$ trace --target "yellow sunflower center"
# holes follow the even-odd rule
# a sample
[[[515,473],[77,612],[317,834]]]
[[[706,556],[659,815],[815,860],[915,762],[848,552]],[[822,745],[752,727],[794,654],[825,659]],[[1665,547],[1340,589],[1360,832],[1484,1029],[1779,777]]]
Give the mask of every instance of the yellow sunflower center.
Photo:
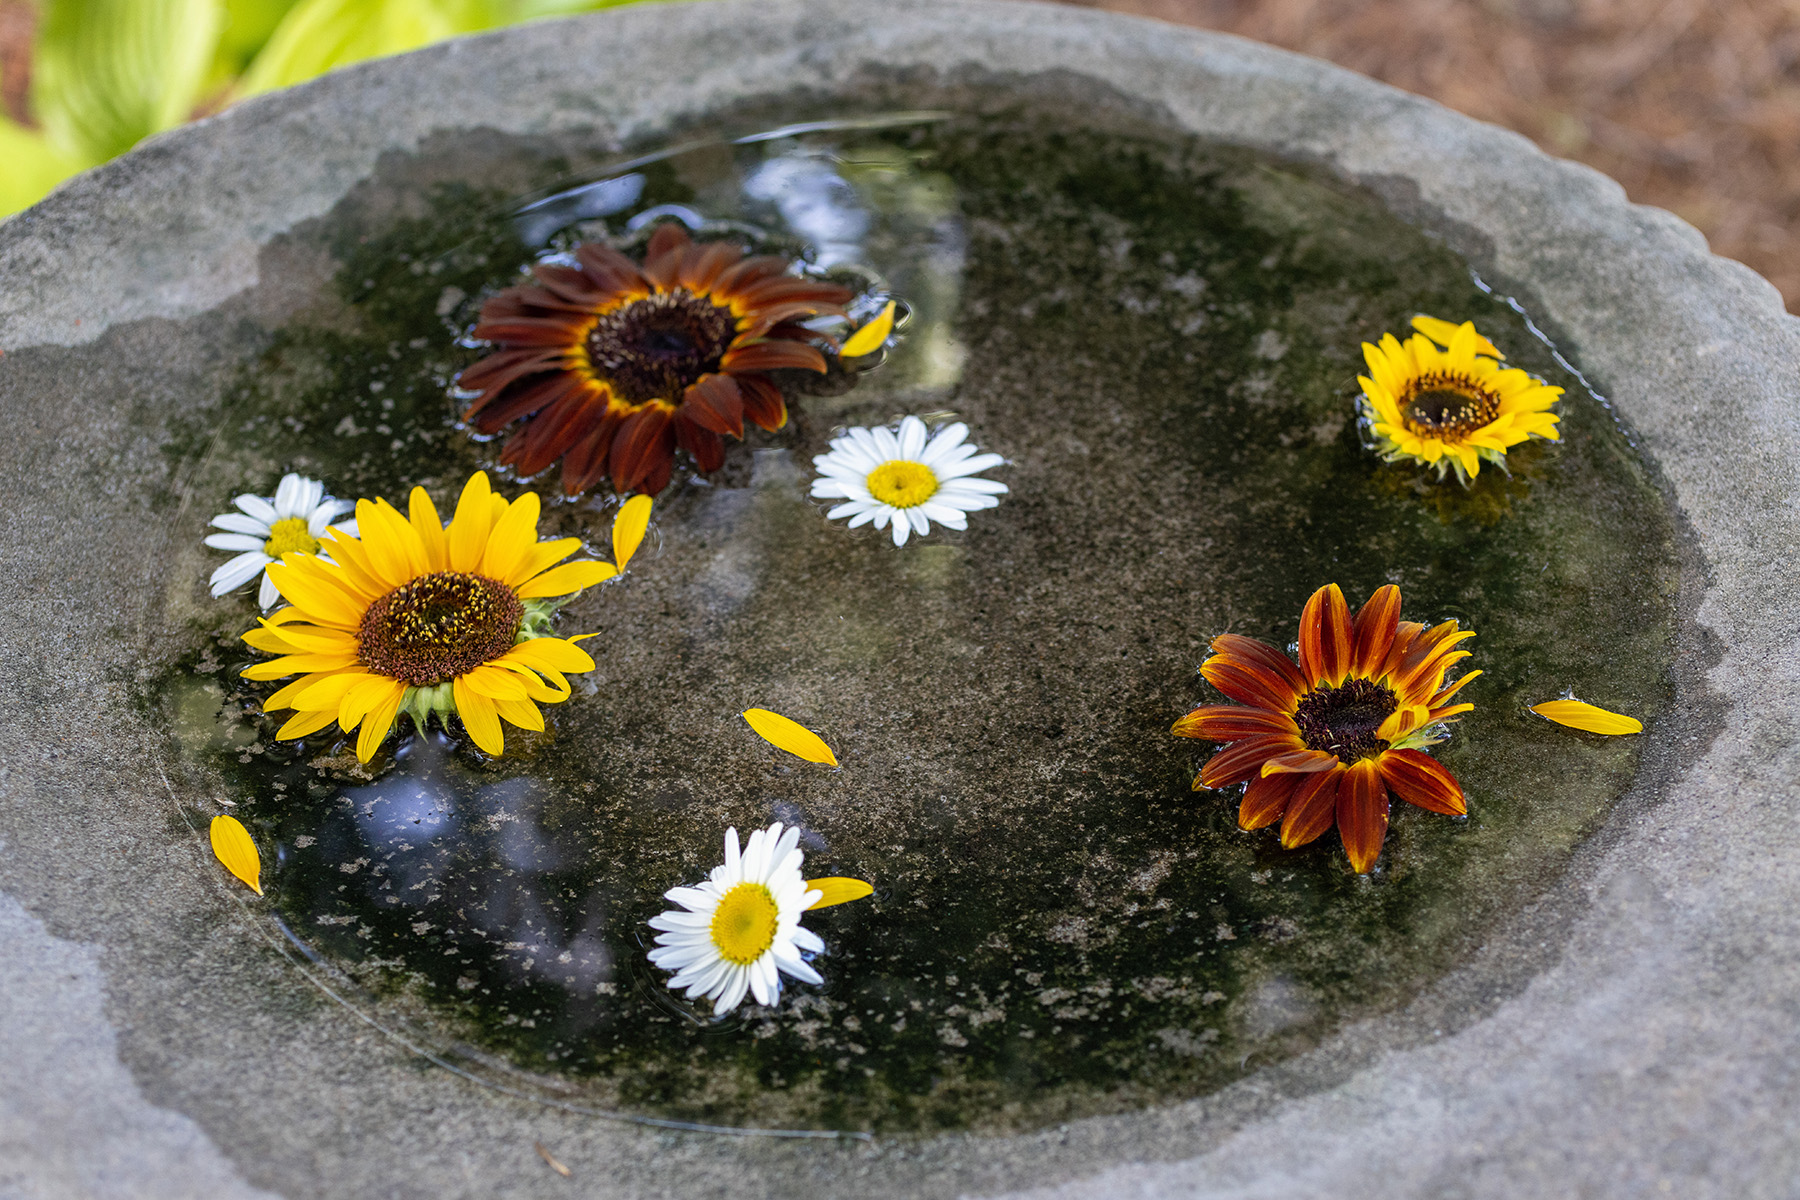
[[[723,357],[737,335],[737,321],[730,310],[705,296],[680,287],[633,300],[599,315],[586,337],[586,348],[593,371],[629,404],[641,404],[656,400],[679,403],[686,388],[719,369]]]
[[[877,500],[892,507],[903,509],[915,507],[929,500],[939,490],[939,480],[929,468],[917,462],[896,460],[883,463],[868,475],[866,485],[871,495]]]
[[[445,683],[505,654],[513,646],[524,615],[524,605],[512,589],[493,579],[471,573],[439,572],[419,577],[376,600],[365,613],[359,628],[359,662],[373,672],[420,688]]]
[[[711,937],[722,958],[737,965],[746,966],[758,960],[772,945],[778,926],[779,911],[773,896],[762,884],[744,882],[727,891],[718,904],[710,929]]]
[[[271,527],[271,536],[265,541],[263,551],[271,558],[278,560],[287,553],[298,551],[309,554],[317,554],[321,546],[321,542],[310,534],[307,520],[297,517],[278,519]]]
[[[1474,379],[1460,373],[1434,373],[1420,376],[1407,389],[1399,406],[1403,417],[1410,430],[1417,435],[1455,441],[1464,439],[1496,419],[1499,414],[1500,396]]]
[[[1396,710],[1398,702],[1394,692],[1384,685],[1365,678],[1352,677],[1339,686],[1318,686],[1302,697],[1293,716],[1307,748],[1334,754],[1347,766],[1389,749],[1389,744],[1376,736],[1386,718]]]

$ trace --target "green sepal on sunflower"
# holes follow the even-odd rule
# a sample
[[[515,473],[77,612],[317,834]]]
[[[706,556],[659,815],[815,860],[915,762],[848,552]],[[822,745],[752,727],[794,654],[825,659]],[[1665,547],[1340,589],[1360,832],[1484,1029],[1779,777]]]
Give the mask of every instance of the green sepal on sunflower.
[[[1450,669],[1471,655],[1459,645],[1474,635],[1451,620],[1432,627],[1399,620],[1401,594],[1392,584],[1377,590],[1353,617],[1337,584],[1315,591],[1301,614],[1298,663],[1274,647],[1236,634],[1216,637],[1200,674],[1236,704],[1199,706],[1174,723],[1173,734],[1223,743],[1193,781],[1196,790],[1247,784],[1238,812],[1240,828],[1254,830],[1280,822],[1282,846],[1292,848],[1312,842],[1336,824],[1354,870],[1366,874],[1378,859],[1388,825],[1390,794],[1421,808],[1448,815],[1466,815],[1466,797],[1453,775],[1423,750],[1448,736],[1447,722],[1474,708],[1454,697],[1480,670],[1447,680]]]

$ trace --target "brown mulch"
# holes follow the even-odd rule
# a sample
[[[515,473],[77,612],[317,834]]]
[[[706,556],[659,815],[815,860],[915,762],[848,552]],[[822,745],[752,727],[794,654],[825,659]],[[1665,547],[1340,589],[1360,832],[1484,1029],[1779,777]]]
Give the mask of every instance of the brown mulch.
[[[1622,181],[1633,200],[1669,208],[1704,231],[1717,252],[1744,261],[1778,284],[1792,309],[1800,310],[1800,0],[1072,0],[1100,7],[1232,32],[1330,60],[1525,134],[1550,152],[1586,162]],[[14,119],[24,119],[33,6],[23,0],[0,0],[0,102]]]
[[[1620,180],[1633,200],[1670,209],[1704,231],[1715,251],[1750,265],[1781,288],[1790,309],[1800,311],[1800,0],[1091,0],[1093,6],[1226,31],[1324,58],[1520,132],[1551,153],[1585,162]]]

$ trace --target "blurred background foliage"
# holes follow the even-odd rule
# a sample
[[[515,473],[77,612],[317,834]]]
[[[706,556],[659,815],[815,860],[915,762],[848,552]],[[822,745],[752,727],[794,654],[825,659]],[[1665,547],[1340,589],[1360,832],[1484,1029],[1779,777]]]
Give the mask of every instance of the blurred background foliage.
[[[29,83],[0,116],[0,217],[31,205],[65,177],[123,153],[144,138],[249,96],[292,85],[358,61],[411,50],[440,40],[540,18],[616,6],[633,0],[41,0],[21,7],[32,29],[26,63],[5,63],[8,84],[20,73]]]

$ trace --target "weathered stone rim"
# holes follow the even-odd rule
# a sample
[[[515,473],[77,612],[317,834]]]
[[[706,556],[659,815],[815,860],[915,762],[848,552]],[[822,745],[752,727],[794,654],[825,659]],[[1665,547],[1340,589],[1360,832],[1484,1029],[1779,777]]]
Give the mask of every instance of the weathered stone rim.
[[[1690,1194],[1749,1195],[1786,1184],[1800,1084],[1772,1068],[1796,1050],[1790,997],[1800,993],[1800,881],[1784,866],[1800,848],[1792,823],[1795,582],[1798,329],[1773,288],[1667,213],[1629,205],[1617,185],[1586,168],[1550,159],[1522,139],[1333,67],[1238,40],[1087,11],[981,1],[711,3],[658,5],[510,31],[358,68],[167,135],[65,186],[36,209],[0,224],[0,396],[16,433],[5,453],[0,631],[12,684],[0,710],[16,732],[0,791],[0,887],[58,936],[96,945],[117,1052],[159,1110],[196,1123],[248,1179],[293,1194],[383,1194],[416,1182],[447,1142],[469,1151],[478,1195],[515,1180],[505,1155],[551,1124],[563,1161],[613,1164],[620,1194],[748,1180],[795,1195],[858,1186],[872,1195],[1001,1190],[1113,1171],[1080,1189],[1302,1188],[1329,1175],[1342,1195],[1430,1194],[1453,1175],[1471,1196],[1613,1188],[1675,1177]],[[1349,1030],[1301,1061],[1206,1100],[1009,1140],[938,1139],[927,1159],[889,1154],[874,1179],[828,1148],[764,1152],[725,1142],[655,1170],[653,1135],[561,1118],[370,1053],[340,1055],[357,1022],[294,997],[283,1025],[309,1069],[284,1075],[279,1056],[235,1043],[256,1065],[227,1087],[182,1059],[172,1042],[227,1022],[191,1024],[177,1000],[211,980],[303,989],[238,940],[214,937],[180,971],[148,972],[132,951],[147,892],[170,921],[230,922],[224,894],[167,869],[186,849],[154,807],[141,745],[110,732],[128,711],[116,663],[65,657],[105,632],[87,613],[141,614],[141,599],[47,612],[40,598],[73,572],[100,581],[154,522],[145,496],[114,488],[52,420],[57,398],[33,373],[33,347],[75,346],[141,324],[203,316],[255,283],[269,241],[330,209],[388,155],[418,152],[436,134],[486,128],[521,137],[589,132],[597,150],[630,146],[733,108],[796,94],[857,96],[874,78],[1052,88],[1073,80],[1114,93],[1169,127],[1319,164],[1376,191],[1525,303],[1635,432],[1694,534],[1681,683],[1705,718],[1670,742],[1658,786],[1627,798],[1537,915],[1556,935],[1512,938],[1414,1012]],[[129,446],[135,411],[184,399],[174,376],[79,417],[94,446],[115,435],[131,470],[154,479],[155,448]],[[350,1106],[356,1128],[332,1140],[297,1114]],[[441,1116],[433,1130],[400,1126],[422,1105]],[[355,1071],[354,1087],[333,1089],[326,1063]],[[1731,1144],[1731,1160],[1681,1149]],[[1755,446],[1727,434],[1757,428]]]

